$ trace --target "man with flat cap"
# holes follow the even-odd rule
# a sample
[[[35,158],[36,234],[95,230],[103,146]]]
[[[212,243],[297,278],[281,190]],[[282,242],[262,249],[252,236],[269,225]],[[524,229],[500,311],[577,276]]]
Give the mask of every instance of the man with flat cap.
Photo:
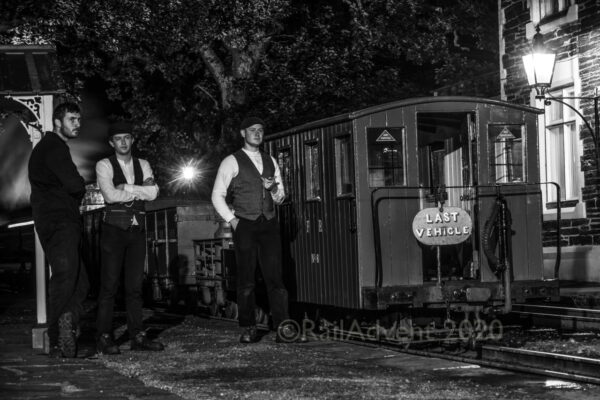
[[[243,120],[240,126],[241,135],[244,141],[243,147],[223,160],[220,165],[215,181],[212,193],[212,202],[216,210],[225,221],[229,222],[233,230],[233,240],[237,267],[236,275],[239,324],[242,329],[241,343],[253,343],[260,339],[256,329],[255,310],[255,271],[258,264],[266,285],[273,323],[277,331],[276,341],[289,343],[298,339],[297,329],[288,321],[288,293],[283,284],[281,266],[282,259],[279,226],[276,216],[275,205],[281,204],[285,198],[285,193],[278,164],[272,156],[259,149],[263,141],[265,124],[260,118],[250,117]],[[231,194],[233,211],[229,207],[226,201],[227,193]]]
[[[121,273],[123,269],[128,334],[131,340],[131,350],[146,350],[159,351],[164,349],[163,345],[146,337],[142,321],[142,288],[145,253],[145,207],[144,202],[153,200],[157,197],[159,189],[154,180],[152,169],[147,161],[132,156],[132,146],[134,141],[132,123],[121,121],[112,124],[109,128],[109,144],[115,150],[113,155],[99,161],[96,165],[97,182],[106,204],[103,219],[101,238],[101,283],[98,301],[97,330],[97,353],[111,355],[120,353],[118,345],[114,342],[112,328],[114,302],[119,283]]]

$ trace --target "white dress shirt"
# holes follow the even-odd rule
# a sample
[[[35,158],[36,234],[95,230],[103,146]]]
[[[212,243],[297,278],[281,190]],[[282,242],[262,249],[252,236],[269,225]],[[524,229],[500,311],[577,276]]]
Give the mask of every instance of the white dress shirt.
[[[117,158],[117,160],[123,172],[127,182],[122,190],[116,188],[113,183],[113,177],[114,175],[112,165],[107,157],[97,162],[96,169],[97,182],[106,204],[130,202],[134,200],[151,201],[157,197],[159,190],[158,185],[145,186],[135,185],[135,176],[134,172],[133,159],[131,158],[127,163]],[[138,159],[143,173],[143,180],[153,177],[153,172],[148,162],[142,159]]]
[[[216,176],[211,198],[213,204],[217,212],[225,221],[229,222],[236,217],[226,202],[227,190],[233,178],[237,176],[239,172],[239,166],[234,155],[230,154],[221,163]],[[272,156],[271,158],[275,167],[274,180],[278,184],[276,192],[270,192],[274,203],[277,205],[281,204],[285,198],[285,192],[282,181],[281,174],[278,164]],[[243,149],[242,150],[247,154],[261,176],[263,169],[262,158],[259,151],[253,152]]]

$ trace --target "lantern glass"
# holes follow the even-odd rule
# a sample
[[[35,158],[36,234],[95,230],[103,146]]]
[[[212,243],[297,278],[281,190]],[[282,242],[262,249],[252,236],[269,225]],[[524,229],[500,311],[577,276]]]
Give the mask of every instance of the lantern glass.
[[[555,59],[556,55],[552,53],[532,53],[523,56],[523,61],[528,80],[529,86],[542,87],[550,87],[554,68]]]

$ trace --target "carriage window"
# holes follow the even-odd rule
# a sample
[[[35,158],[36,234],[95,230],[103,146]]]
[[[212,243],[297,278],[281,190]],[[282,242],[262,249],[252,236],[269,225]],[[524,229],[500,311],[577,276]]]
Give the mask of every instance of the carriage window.
[[[292,180],[292,165],[291,152],[289,148],[288,148],[278,150],[277,159],[281,174],[283,186],[287,194],[287,199],[294,199],[294,186]]]
[[[405,160],[403,140],[403,136],[404,128],[387,128],[367,128],[368,154],[369,182],[369,187],[398,186],[405,185]]]
[[[320,178],[320,152],[318,143],[310,143],[305,145],[304,149],[305,173],[306,200],[320,200],[321,191]]]
[[[490,125],[488,129],[489,141],[490,183],[513,183],[526,181],[526,172],[524,166],[525,148],[525,144],[522,125]]]
[[[336,190],[338,196],[353,194],[353,182],[352,159],[352,150],[351,135],[344,136],[335,138],[335,154],[336,176]]]

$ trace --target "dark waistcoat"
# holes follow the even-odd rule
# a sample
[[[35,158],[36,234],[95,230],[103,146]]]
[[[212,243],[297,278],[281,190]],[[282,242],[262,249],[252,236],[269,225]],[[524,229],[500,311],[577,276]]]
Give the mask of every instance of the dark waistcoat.
[[[116,218],[122,218],[126,216],[128,220],[133,221],[133,216],[136,215],[136,220],[141,227],[144,223],[144,216],[143,216],[145,209],[144,201],[139,200],[135,200],[127,203],[120,203],[106,204],[105,211],[105,221],[109,221],[111,217]],[[113,169],[113,183],[115,187],[121,184],[126,184],[128,183],[115,155],[108,158]],[[139,186],[143,185],[143,173],[140,162],[137,158],[133,158],[134,178],[134,184]]]
[[[230,187],[235,215],[244,219],[255,220],[263,214],[268,220],[275,216],[275,210],[273,201],[270,193],[264,188],[261,177],[268,178],[274,176],[275,168],[271,157],[267,154],[261,151],[261,155],[263,167],[263,171],[261,175],[249,157],[244,151],[240,149],[233,154],[237,161],[239,170],[237,176],[233,178]]]

